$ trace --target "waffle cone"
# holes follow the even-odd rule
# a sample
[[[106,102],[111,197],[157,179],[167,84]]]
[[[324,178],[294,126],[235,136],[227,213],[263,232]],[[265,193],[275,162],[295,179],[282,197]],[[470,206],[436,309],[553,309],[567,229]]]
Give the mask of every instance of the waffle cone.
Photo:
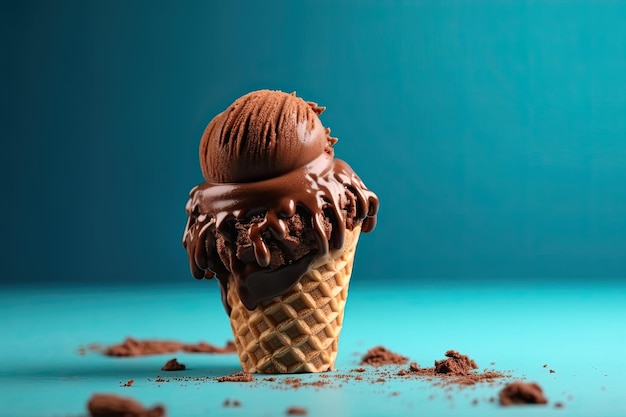
[[[230,278],[227,295],[228,302],[231,307],[230,321],[239,358],[244,371],[260,373],[295,373],[328,371],[333,369],[338,350],[338,341],[342,324],[355,251],[360,232],[359,227],[346,231],[345,240],[343,248],[332,251],[326,256],[314,261],[310,269],[295,286],[283,295],[261,303],[252,311],[247,309],[240,301],[236,287]]]

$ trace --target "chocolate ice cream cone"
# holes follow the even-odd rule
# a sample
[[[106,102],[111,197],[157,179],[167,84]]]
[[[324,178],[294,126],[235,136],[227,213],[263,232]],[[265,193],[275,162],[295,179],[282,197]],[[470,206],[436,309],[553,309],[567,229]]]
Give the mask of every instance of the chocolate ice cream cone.
[[[199,279],[215,277],[219,282],[223,304],[230,320],[241,364],[246,372],[269,373],[318,372],[332,370],[335,362],[354,255],[360,233],[372,232],[376,224],[379,201],[347,163],[335,157],[333,146],[337,141],[322,124],[319,116],[324,108],[290,94],[278,91],[260,90],[242,96],[209,123],[201,139],[200,160],[205,182],[193,188],[185,208],[188,217],[183,238],[193,276]]]
[[[355,251],[361,228],[357,227],[346,231],[344,246],[314,261],[309,271],[286,293],[260,304],[251,312],[242,303],[237,293],[237,285],[228,285],[228,302],[231,307],[230,321],[240,361],[245,372],[269,373],[280,373],[320,372],[333,370],[338,350],[338,342],[342,324]]]

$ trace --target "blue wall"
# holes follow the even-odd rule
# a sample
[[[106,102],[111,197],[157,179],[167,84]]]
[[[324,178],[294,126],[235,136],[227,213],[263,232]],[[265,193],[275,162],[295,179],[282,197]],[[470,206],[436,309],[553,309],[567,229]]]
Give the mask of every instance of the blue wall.
[[[3,239],[1,280],[6,283],[65,282],[179,282],[192,280],[181,241],[185,220],[184,207],[189,189],[202,180],[197,158],[198,142],[207,122],[240,95],[261,87],[295,92],[328,108],[321,118],[339,140],[335,153],[350,163],[382,201],[378,229],[361,239],[354,279],[414,279],[624,278],[626,272],[626,4],[615,1],[483,1],[471,2],[434,0],[407,2],[237,2],[186,1],[160,5],[151,1],[3,1],[0,8],[2,99],[1,115],[3,195],[1,209]]]

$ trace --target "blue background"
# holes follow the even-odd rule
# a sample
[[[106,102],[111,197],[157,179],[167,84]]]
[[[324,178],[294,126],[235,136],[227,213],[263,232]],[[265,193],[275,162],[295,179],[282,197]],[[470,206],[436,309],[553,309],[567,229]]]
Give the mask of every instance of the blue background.
[[[624,278],[626,274],[626,7],[622,2],[563,1],[391,2],[239,2],[63,1],[4,1],[0,5],[2,108],[0,113],[2,196],[0,216],[4,246],[1,255],[3,283],[171,283],[192,281],[181,239],[186,219],[184,207],[189,189],[202,181],[197,153],[200,136],[208,121],[243,93],[260,88],[281,89],[328,107],[321,120],[339,139],[335,154],[349,162],[381,200],[378,228],[361,239],[354,275],[357,280],[479,280]]]

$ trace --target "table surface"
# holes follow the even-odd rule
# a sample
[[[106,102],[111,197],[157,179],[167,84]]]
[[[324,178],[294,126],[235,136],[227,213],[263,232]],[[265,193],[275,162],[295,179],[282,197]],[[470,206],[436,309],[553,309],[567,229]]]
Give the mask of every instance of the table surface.
[[[378,285],[352,282],[335,370],[322,377],[318,374],[297,375],[305,383],[328,379],[333,383],[323,386],[306,385],[294,390],[283,383],[285,375],[270,383],[258,375],[254,383],[219,383],[214,378],[241,370],[237,356],[184,353],[130,358],[111,358],[92,351],[80,355],[80,348],[93,343],[108,345],[122,342],[125,338],[173,340],[190,343],[204,341],[221,346],[233,337],[214,281],[191,281],[178,287],[89,287],[31,288],[0,287],[1,368],[0,373],[1,416],[86,416],[86,401],[95,393],[110,393],[133,398],[147,406],[164,404],[170,416],[284,416],[291,405],[308,409],[308,416],[368,416],[443,415],[482,416],[509,415],[626,416],[626,365],[626,285],[617,281],[597,281],[577,284],[534,282],[466,283],[452,282],[424,285],[382,283]],[[376,383],[378,369],[368,367],[361,381],[339,377],[358,367],[360,358],[368,349],[380,344],[427,367],[451,348],[468,355],[481,367],[508,372],[511,377],[494,384],[442,387],[424,379],[387,378]],[[540,383],[549,401],[548,405],[528,405],[503,408],[494,400],[505,382],[517,379]],[[188,366],[186,371],[162,372],[160,367],[173,356]],[[225,399],[240,401],[241,407],[224,407]],[[135,381],[131,387],[122,386],[129,378]],[[157,375],[169,381],[156,383]],[[388,371],[394,373],[399,368],[389,367]]]

